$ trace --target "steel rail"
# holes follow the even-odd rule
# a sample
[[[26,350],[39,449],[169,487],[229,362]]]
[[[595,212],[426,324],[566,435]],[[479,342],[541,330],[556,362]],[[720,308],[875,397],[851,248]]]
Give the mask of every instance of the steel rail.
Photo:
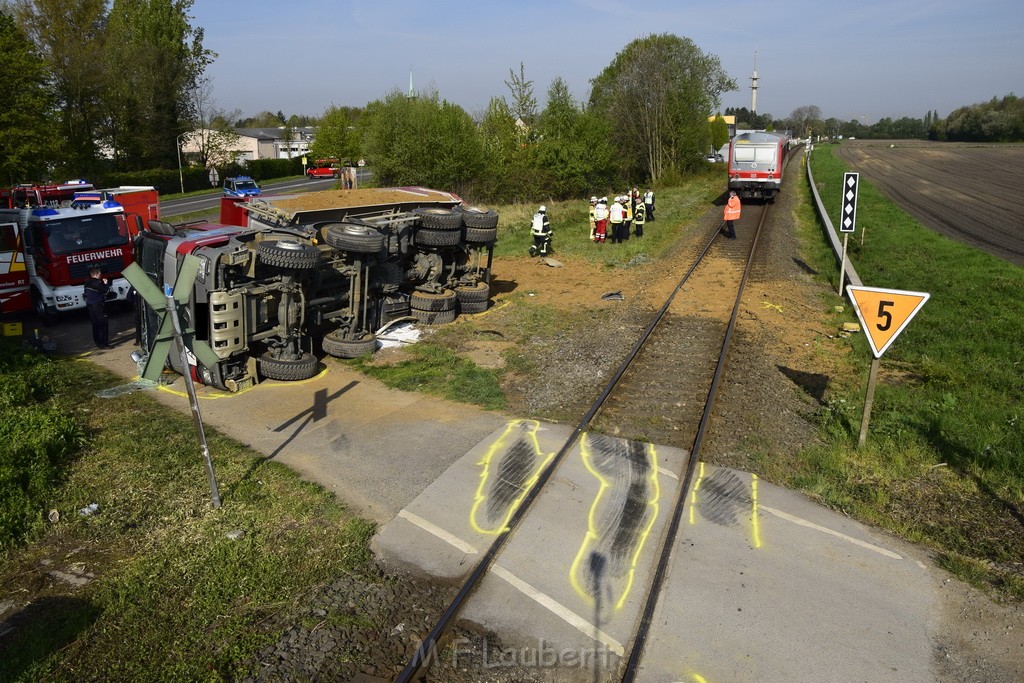
[[[732,335],[739,312],[743,294],[756,253],[760,236],[768,214],[768,205],[765,204],[758,224],[740,283],[721,351],[698,428],[688,458],[686,471],[682,481],[662,547],[659,559],[638,628],[622,678],[623,683],[632,683],[635,679],[655,611],[660,598],[661,588],[668,571],[668,566],[691,484],[703,440],[712,411],[719,383],[724,370]]]
[[[677,294],[710,250],[720,230],[716,228],[710,239],[638,339],[603,390],[557,453],[543,470],[507,523],[475,566],[456,595],[399,676],[395,679],[396,683],[408,683],[429,666],[432,653],[436,651],[437,643],[470,594],[486,573],[503,546],[561,462],[593,419],[663,318]]]

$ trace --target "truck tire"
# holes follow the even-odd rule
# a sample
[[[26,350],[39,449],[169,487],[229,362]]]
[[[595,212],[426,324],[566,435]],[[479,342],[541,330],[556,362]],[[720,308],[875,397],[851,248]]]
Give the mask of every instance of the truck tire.
[[[59,315],[53,308],[46,305],[40,293],[35,289],[31,289],[31,296],[33,307],[37,315],[44,326],[51,326],[56,324],[59,320]]]
[[[497,227],[499,217],[497,211],[485,209],[478,207],[466,207],[462,211],[463,224],[467,227],[488,229]]]
[[[317,374],[319,363],[316,357],[305,351],[298,360],[275,359],[268,350],[258,358],[258,368],[261,374],[270,379],[285,381],[297,381],[312,378]]]
[[[493,244],[497,238],[497,228],[476,228],[467,226],[465,229],[465,240],[467,243],[480,244]]]
[[[485,282],[480,282],[473,286],[455,287],[455,293],[460,303],[487,301],[490,295],[489,285]]]
[[[459,308],[459,312],[463,314],[470,314],[481,313],[487,310],[489,306],[489,300],[484,300],[482,301],[460,301]]]
[[[371,333],[364,333],[360,338],[343,338],[338,330],[323,336],[322,345],[323,351],[332,357],[350,359],[373,353],[376,349],[377,337]]]
[[[445,289],[439,294],[415,291],[410,294],[410,306],[414,313],[416,310],[429,312],[446,311],[454,311],[457,306],[458,299],[455,291],[449,289]]]
[[[416,245],[438,247],[455,246],[459,244],[462,238],[461,231],[455,230],[440,230],[424,228],[420,228],[415,232],[414,239]]]
[[[351,253],[368,254],[374,254],[380,251],[384,246],[385,239],[384,235],[374,228],[367,225],[361,225],[353,223],[334,223],[326,226],[323,230],[326,243],[337,249]]]
[[[421,207],[413,210],[413,213],[420,217],[420,225],[425,228],[436,230],[459,230],[463,225],[463,219],[462,212],[452,209],[447,209],[432,207]]]
[[[301,270],[309,270],[317,267],[320,260],[319,250],[313,245],[290,240],[269,240],[258,243],[257,248],[258,256],[261,262],[267,265],[283,268]]]
[[[427,325],[439,325],[453,322],[456,318],[457,313],[456,310],[440,311],[426,311],[415,309],[411,309],[412,316],[416,318],[418,322]]]

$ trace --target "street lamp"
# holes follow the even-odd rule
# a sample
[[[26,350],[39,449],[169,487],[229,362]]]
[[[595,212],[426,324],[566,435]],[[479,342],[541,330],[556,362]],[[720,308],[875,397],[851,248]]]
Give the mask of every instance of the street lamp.
[[[187,134],[187,132],[183,132],[176,137],[176,145],[178,160],[179,172],[179,176],[181,188],[181,192],[183,195],[185,191],[184,188],[183,175],[181,159],[181,137]]]

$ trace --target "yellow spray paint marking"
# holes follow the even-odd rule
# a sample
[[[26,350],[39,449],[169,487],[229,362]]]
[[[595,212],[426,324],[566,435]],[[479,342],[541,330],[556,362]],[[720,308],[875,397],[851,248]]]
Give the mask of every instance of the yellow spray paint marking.
[[[508,521],[518,508],[523,499],[536,483],[540,473],[555,455],[553,451],[546,454],[542,451],[536,435],[541,423],[534,420],[515,420],[508,423],[505,431],[490,447],[482,460],[476,464],[483,466],[469,519],[471,527],[478,533],[496,535],[507,529]],[[477,521],[477,514],[480,507],[488,498],[487,492],[488,482],[492,475],[491,468],[507,450],[508,442],[512,435],[521,431],[520,426],[528,426],[528,430],[524,434],[533,445],[536,464],[529,479],[524,483],[520,494],[510,505],[503,519],[494,528],[486,528]]]
[[[781,313],[784,311],[781,305],[773,304],[768,301],[762,301],[763,308],[768,309],[774,309]]]
[[[197,393],[197,398],[205,400],[211,400],[235,397],[246,393],[259,386],[266,389],[273,387],[291,387],[319,380],[329,372],[329,368],[325,367],[323,370],[313,377],[304,380],[290,381],[274,384],[264,383],[258,384],[251,384],[247,387],[241,390],[234,392],[227,392],[207,387],[207,390],[202,393]],[[187,392],[171,388],[170,386],[159,384],[156,389],[176,396],[187,397]]]
[[[580,567],[591,546],[600,540],[596,518],[598,509],[605,490],[612,484],[593,466],[588,434],[584,434],[580,442],[583,461],[587,469],[600,483],[599,491],[595,497],[588,514],[588,529],[580,548],[570,568],[570,583],[579,596],[589,604],[593,604],[594,598],[590,591],[580,581]],[[650,467],[651,495],[647,502],[648,508],[651,512],[649,523],[639,536],[635,550],[631,558],[625,586],[621,594],[614,604],[616,610],[621,609],[631,590],[635,577],[635,571],[639,556],[657,518],[659,510],[660,489],[658,479],[657,455],[652,444],[646,444],[645,450],[648,456]]]
[[[697,492],[704,477],[704,463],[699,461],[699,472],[698,477],[691,494],[691,502],[689,512],[689,523],[694,526],[695,523],[695,511],[697,500]]]
[[[752,474],[751,488],[752,496],[752,532],[754,547],[758,548],[763,547],[760,536],[758,510],[758,478],[756,474]]]

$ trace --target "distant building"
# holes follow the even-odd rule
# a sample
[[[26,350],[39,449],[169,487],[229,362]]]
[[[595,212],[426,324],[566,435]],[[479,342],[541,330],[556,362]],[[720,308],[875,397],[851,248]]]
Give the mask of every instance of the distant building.
[[[243,162],[258,159],[285,159],[299,157],[307,154],[310,146],[315,138],[315,128],[309,126],[289,128],[282,126],[262,128],[241,128],[233,129],[235,138],[222,145],[207,145],[224,149],[219,154],[211,155],[210,161],[214,164],[223,164],[229,162]],[[193,159],[200,154],[205,140],[219,133],[209,129],[200,129],[182,136],[181,154]],[[286,133],[290,129],[291,134],[286,140]]]

